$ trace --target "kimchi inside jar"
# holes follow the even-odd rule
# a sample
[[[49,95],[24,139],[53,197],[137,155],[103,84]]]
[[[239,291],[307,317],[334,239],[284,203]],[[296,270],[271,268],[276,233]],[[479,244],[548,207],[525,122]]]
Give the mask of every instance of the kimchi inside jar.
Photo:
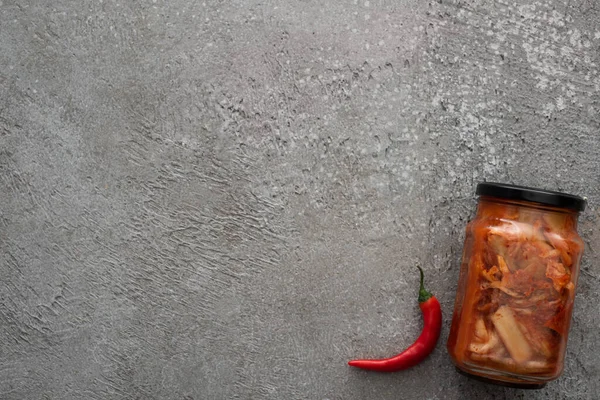
[[[504,184],[482,183],[476,189],[480,196],[476,216],[467,226],[465,243],[453,318],[447,348],[459,371],[498,383],[524,387],[540,387],[559,376],[562,371],[581,257],[584,245],[576,230],[578,214],[585,208],[585,200],[577,196]]]

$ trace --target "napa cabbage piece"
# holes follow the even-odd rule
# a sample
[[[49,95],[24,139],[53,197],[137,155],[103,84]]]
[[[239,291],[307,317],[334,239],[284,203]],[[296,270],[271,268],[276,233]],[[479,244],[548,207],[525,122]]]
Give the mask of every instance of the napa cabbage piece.
[[[498,334],[513,360],[518,363],[523,363],[529,360],[533,355],[531,347],[522,332],[517,322],[511,309],[506,306],[502,306],[490,317]]]

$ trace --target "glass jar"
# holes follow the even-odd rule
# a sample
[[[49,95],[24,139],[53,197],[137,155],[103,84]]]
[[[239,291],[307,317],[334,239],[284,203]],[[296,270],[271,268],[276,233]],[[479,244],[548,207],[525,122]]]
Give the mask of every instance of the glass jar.
[[[450,356],[460,372],[495,383],[526,388],[537,388],[558,377],[562,372],[566,346],[579,270],[579,263],[585,245],[576,230],[579,212],[585,208],[585,200],[580,197],[562,193],[496,183],[480,183],[476,192],[480,196],[475,218],[467,225],[465,241],[451,329],[447,345]]]

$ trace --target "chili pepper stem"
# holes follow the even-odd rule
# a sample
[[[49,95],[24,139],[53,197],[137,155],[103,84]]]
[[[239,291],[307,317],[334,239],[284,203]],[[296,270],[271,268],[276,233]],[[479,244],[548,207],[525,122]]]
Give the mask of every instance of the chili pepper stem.
[[[419,303],[422,303],[434,296],[428,291],[424,288],[424,274],[422,269],[418,264],[417,267],[419,269],[420,273],[420,286],[419,295],[418,299]]]

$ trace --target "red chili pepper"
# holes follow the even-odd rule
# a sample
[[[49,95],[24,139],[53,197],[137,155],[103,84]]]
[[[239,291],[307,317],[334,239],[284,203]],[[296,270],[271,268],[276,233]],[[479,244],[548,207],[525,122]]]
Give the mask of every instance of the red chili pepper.
[[[416,365],[426,358],[434,349],[440,335],[442,320],[442,315],[439,301],[431,293],[424,289],[423,282],[423,270],[419,267],[421,279],[418,301],[423,314],[424,326],[420,335],[416,341],[409,347],[401,353],[393,357],[384,359],[361,359],[349,361],[348,364],[355,367],[382,372],[393,372],[406,369]]]

